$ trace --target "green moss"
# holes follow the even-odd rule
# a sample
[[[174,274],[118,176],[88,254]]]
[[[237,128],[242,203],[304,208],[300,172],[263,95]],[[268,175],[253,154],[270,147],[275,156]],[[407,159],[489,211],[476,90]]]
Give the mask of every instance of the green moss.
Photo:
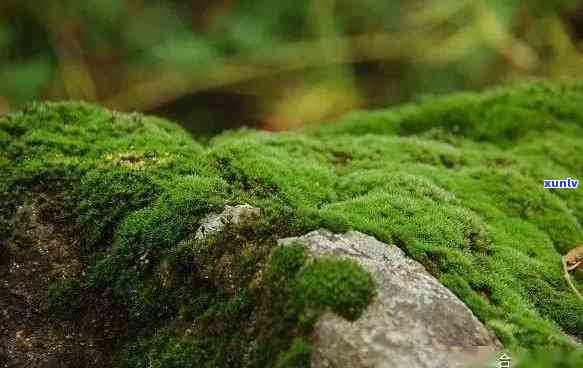
[[[81,293],[82,285],[77,279],[65,279],[64,280],[60,280],[51,285],[48,291],[47,302],[47,307],[51,314],[62,319],[74,319],[78,314],[81,309]]]
[[[159,186],[153,181],[151,177],[140,172],[127,171],[114,168],[91,171],[80,182],[79,211],[78,222],[82,224],[87,232],[85,236],[87,249],[92,247],[106,239],[110,239],[113,232],[113,228],[122,218],[133,210],[143,208],[153,201],[160,192]],[[102,185],[105,181],[109,185]]]
[[[310,358],[312,351],[311,345],[301,338],[296,338],[293,343],[289,350],[285,352],[280,355],[274,368],[301,368],[310,366]]]
[[[204,367],[208,362],[209,356],[207,352],[210,347],[204,341],[184,339],[163,334],[159,334],[151,339],[145,339],[131,345],[126,350],[122,362],[122,367],[129,368],[173,368],[196,367]],[[148,353],[148,357],[143,355]]]
[[[370,279],[353,266],[329,260],[310,263],[299,245],[273,251],[278,237],[302,234],[322,226],[338,232],[352,228],[400,246],[461,298],[510,350],[555,349],[578,352],[566,333],[583,339],[583,306],[564,283],[559,256],[583,239],[583,198],[579,190],[544,190],[543,179],[579,176],[583,163],[583,84],[568,85],[528,84],[481,93],[467,93],[386,111],[355,113],[339,122],[304,131],[273,134],[248,130],[227,133],[212,139],[203,147],[172,123],[135,114],[116,114],[85,104],[33,104],[20,113],[0,118],[0,240],[0,252],[9,253],[8,241],[15,235],[12,220],[19,205],[47,197],[49,218],[79,245],[79,256],[86,272],[75,288],[55,286],[53,303],[57,308],[88,293],[105,294],[128,313],[131,333],[142,337],[126,342],[129,366],[141,366],[145,355],[156,364],[184,366],[201,359],[215,366],[268,366],[301,358],[307,349],[294,341],[307,341],[314,319],[326,308],[348,318],[355,318],[372,296]],[[245,202],[263,208],[263,222],[252,228],[235,228],[204,243],[191,240],[203,216],[226,205]]]
[[[305,308],[320,310],[330,310],[349,320],[356,320],[372,299],[374,295],[375,285],[370,275],[364,271],[356,264],[349,260],[321,259],[306,267],[299,275],[294,290],[297,300]]]
[[[569,353],[553,350],[540,350],[530,354],[524,354],[518,357],[518,359],[514,359],[514,361],[518,360],[518,363],[514,365],[519,368],[547,368],[551,367],[572,368],[580,367],[581,363],[583,360],[583,352],[579,351]]]
[[[295,243],[284,247],[279,247],[274,250],[271,256],[270,261],[266,270],[266,278],[271,285],[276,285],[279,283],[286,283],[295,278],[300,269],[302,268],[308,259],[303,246],[299,243]]]

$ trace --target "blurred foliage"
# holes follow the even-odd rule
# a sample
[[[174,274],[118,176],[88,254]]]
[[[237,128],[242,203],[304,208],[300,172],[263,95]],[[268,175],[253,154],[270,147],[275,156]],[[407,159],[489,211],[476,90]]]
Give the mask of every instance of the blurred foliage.
[[[31,99],[80,99],[99,103],[115,109],[155,112],[182,121],[195,133],[209,132],[243,124],[275,130],[289,128],[329,119],[352,109],[383,106],[432,94],[439,94],[464,89],[478,89],[510,80],[539,78],[560,79],[577,78],[583,71],[583,6],[576,0],[530,1],[508,0],[301,0],[286,2],[259,0],[84,0],[1,0],[0,10],[0,112],[12,111]]]

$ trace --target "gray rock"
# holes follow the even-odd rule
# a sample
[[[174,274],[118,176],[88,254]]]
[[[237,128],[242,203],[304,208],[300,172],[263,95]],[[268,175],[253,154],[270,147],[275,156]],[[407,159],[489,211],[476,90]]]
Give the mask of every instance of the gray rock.
[[[261,209],[245,204],[244,205],[230,206],[228,204],[220,214],[212,213],[208,215],[202,220],[201,224],[197,230],[195,235],[195,239],[200,240],[212,234],[218,233],[224,229],[227,224],[240,224],[246,221],[250,221],[259,217],[261,213]]]
[[[407,257],[401,249],[396,246],[383,243],[370,236],[357,232],[350,232],[339,235],[320,229],[298,238],[281,239],[279,243],[284,246],[297,241],[304,243],[312,257],[335,256],[354,260],[372,275],[377,284],[378,296],[357,321],[350,322],[331,313],[325,314],[317,323],[313,335],[315,347],[312,357],[312,367],[319,367],[440,368],[463,367],[470,363],[474,364],[479,360],[495,360],[494,354],[502,349],[501,344],[457,297],[427,272],[422,265]]]

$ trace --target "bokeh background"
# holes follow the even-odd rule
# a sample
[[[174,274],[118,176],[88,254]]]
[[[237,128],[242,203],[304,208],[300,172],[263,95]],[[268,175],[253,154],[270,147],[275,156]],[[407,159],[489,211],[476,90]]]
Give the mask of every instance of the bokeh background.
[[[85,100],[123,111],[139,111],[161,115],[180,122],[195,135],[209,135],[228,128],[247,126],[270,130],[289,129],[330,120],[351,110],[384,107],[460,90],[477,90],[514,80],[537,79],[568,80],[583,76],[583,6],[580,0],[349,0],[203,0],[197,1],[157,0],[0,0],[0,113],[14,111],[30,100]]]

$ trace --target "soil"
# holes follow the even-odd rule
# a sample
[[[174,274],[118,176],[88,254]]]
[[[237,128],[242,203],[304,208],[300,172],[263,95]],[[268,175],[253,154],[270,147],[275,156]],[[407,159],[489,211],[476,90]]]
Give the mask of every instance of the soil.
[[[48,312],[47,299],[49,285],[60,279],[83,277],[82,263],[76,252],[76,245],[64,236],[59,226],[52,224],[44,218],[42,207],[37,204],[27,204],[19,207],[14,219],[13,236],[7,240],[9,259],[0,262],[0,367],[6,368],[11,367],[51,367],[67,368],[78,367],[117,367],[118,357],[115,351],[115,343],[126,329],[126,318],[124,312],[101,295],[88,295],[83,298],[81,319],[74,318],[69,321],[58,320]]]

